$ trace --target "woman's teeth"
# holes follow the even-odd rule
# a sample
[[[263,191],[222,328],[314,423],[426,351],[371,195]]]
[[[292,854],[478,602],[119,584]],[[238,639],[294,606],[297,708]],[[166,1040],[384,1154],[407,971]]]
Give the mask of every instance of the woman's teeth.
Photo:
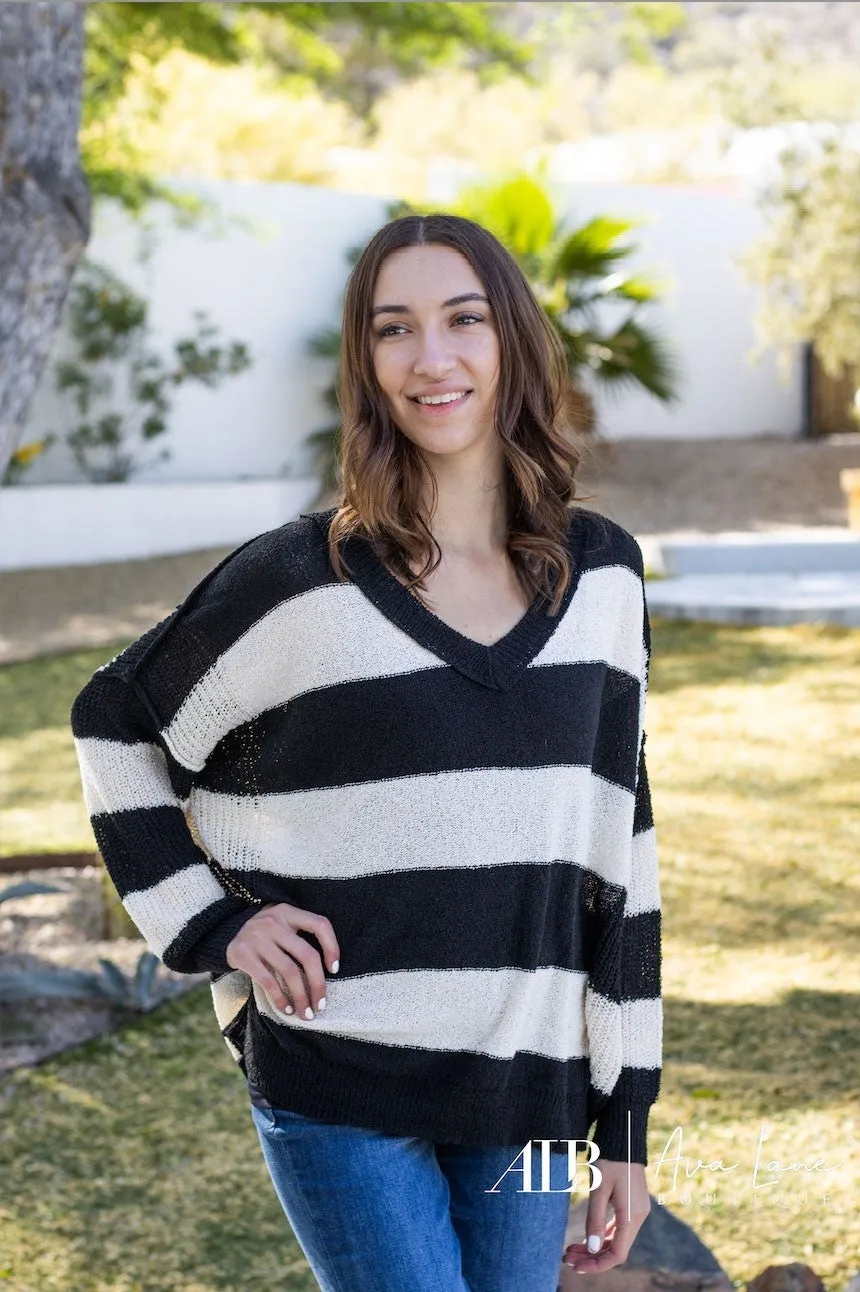
[[[424,405],[436,405],[454,402],[463,398],[470,392],[468,391],[460,391],[437,396],[421,396],[415,397],[415,402]]]

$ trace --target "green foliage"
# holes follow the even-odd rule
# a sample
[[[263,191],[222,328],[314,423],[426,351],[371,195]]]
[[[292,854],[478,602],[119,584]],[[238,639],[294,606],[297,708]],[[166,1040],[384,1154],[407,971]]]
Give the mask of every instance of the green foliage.
[[[126,976],[114,962],[100,957],[101,972],[78,970],[67,968],[26,970],[22,969],[0,969],[0,1005],[15,1005],[37,998],[86,999],[105,1000],[124,1010],[146,1012],[162,1001],[176,995],[182,985],[174,979],[159,980],[155,977],[159,962],[150,950],[140,954],[133,976]],[[35,881],[23,881],[0,890],[0,903],[31,896],[65,891],[58,886]]]
[[[662,285],[640,274],[626,273],[616,268],[635,248],[621,241],[640,221],[607,215],[598,216],[571,230],[556,210],[550,192],[538,176],[514,171],[506,177],[465,187],[448,209],[485,226],[504,244],[519,264],[564,347],[572,386],[578,390],[586,368],[603,389],[614,392],[629,388],[643,389],[665,404],[679,401],[680,368],[668,341],[638,319],[639,308],[658,299]],[[311,434],[306,441],[314,452],[323,495],[336,487],[340,431],[339,420]],[[339,358],[340,330],[326,327],[309,338],[309,351],[317,357]],[[388,220],[412,213],[430,214],[435,206],[398,201],[387,207]],[[600,323],[599,307],[618,303],[630,307],[621,322],[607,328]],[[335,381],[324,393],[325,405],[339,415]],[[353,266],[363,248],[350,248],[349,261]]]
[[[37,441],[31,442],[16,449],[11,455],[2,480],[4,486],[19,484],[26,473],[38,457],[42,455],[56,440],[55,435],[48,435]]]
[[[168,366],[155,351],[148,349],[148,303],[109,269],[85,258],[79,266],[67,302],[69,330],[78,351],[75,358],[60,360],[54,365],[57,391],[68,392],[83,420],[64,436],[84,477],[93,482],[124,482],[141,469],[171,456],[166,449],[147,460],[140,450],[167,431],[167,418],[172,406],[170,391],[191,379],[213,388],[226,376],[242,372],[252,364],[246,345],[233,340],[225,350],[212,343],[219,330],[208,322],[205,311],[193,311],[197,324],[195,335],[174,342],[174,363]],[[118,365],[126,382],[119,406],[97,411],[97,403],[112,399]]]
[[[0,891],[0,903],[29,896],[60,892],[65,891],[55,885],[34,881],[24,881],[19,883],[8,886]]]
[[[617,48],[618,61],[627,60],[642,66],[653,66],[658,60],[657,55],[663,48],[672,46],[689,28],[692,19],[687,6],[674,0],[601,0],[579,0],[574,4],[541,5],[529,33],[541,52],[575,44],[576,38],[591,30],[599,30],[603,36],[603,44]]]
[[[214,203],[190,194],[181,194],[152,177],[150,162],[117,112],[132,71],[143,64],[154,64],[172,49],[179,48],[224,66],[249,62],[274,68],[286,94],[314,87],[350,104],[355,112],[366,116],[391,74],[409,76],[432,67],[473,65],[485,80],[513,72],[526,76],[531,49],[501,30],[492,5],[481,3],[244,3],[101,3],[87,5],[81,148],[83,164],[94,196],[116,198],[132,215],[139,215],[154,199],[168,203],[188,222],[214,214]],[[151,90],[149,110],[155,117],[160,109],[159,93]]]
[[[615,266],[633,252],[633,245],[619,241],[641,221],[601,215],[570,231],[554,214],[549,194],[537,179],[524,175],[516,175],[498,182],[470,186],[462,192],[454,209],[491,230],[519,261],[541,305],[559,335],[566,353],[571,382],[576,385],[586,367],[605,390],[639,386],[665,403],[677,402],[678,369],[668,344],[636,318],[640,306],[658,299],[660,285],[642,276],[619,272]],[[627,303],[631,308],[622,322],[608,329],[602,326],[597,308],[610,302]]]
[[[768,347],[778,347],[777,362],[784,377],[789,373],[796,344],[810,342],[827,375],[838,380],[846,369],[856,372],[860,385],[860,155],[831,139],[825,139],[819,152],[793,147],[782,152],[779,177],[763,192],[760,204],[766,223],[764,232],[738,260],[748,279],[763,288],[755,319],[756,342],[750,357],[757,361]],[[852,402],[845,412],[860,426],[860,409]]]
[[[16,1004],[37,998],[101,1000],[127,1011],[148,1012],[161,1002],[178,994],[183,985],[176,979],[157,979],[156,972],[160,961],[151,951],[142,951],[133,975],[127,975],[112,961],[99,956],[100,972],[64,968],[27,970],[0,970],[0,1003],[5,1005]]]

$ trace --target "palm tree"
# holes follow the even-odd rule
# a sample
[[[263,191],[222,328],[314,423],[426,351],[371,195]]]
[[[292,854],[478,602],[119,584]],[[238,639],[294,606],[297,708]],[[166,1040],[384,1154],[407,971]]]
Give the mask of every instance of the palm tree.
[[[635,248],[620,240],[641,221],[607,215],[598,216],[571,230],[554,209],[551,197],[539,179],[522,173],[465,188],[448,210],[474,220],[493,232],[518,262],[564,347],[570,376],[569,409],[573,423],[584,438],[598,438],[600,431],[595,402],[581,380],[587,369],[598,387],[615,396],[629,388],[643,389],[665,404],[679,401],[680,364],[667,339],[636,318],[642,306],[658,299],[661,285],[641,275],[626,273],[618,266]],[[337,488],[340,421],[310,435],[308,442],[316,451],[323,498]],[[339,359],[340,331],[328,327],[311,338],[310,349],[315,356]],[[630,306],[622,322],[608,329],[600,324],[599,306],[612,302]],[[405,214],[426,214],[438,208],[399,201],[388,206],[389,220]],[[323,395],[336,419],[340,412],[334,384]],[[363,247],[349,250],[349,263],[353,266]]]

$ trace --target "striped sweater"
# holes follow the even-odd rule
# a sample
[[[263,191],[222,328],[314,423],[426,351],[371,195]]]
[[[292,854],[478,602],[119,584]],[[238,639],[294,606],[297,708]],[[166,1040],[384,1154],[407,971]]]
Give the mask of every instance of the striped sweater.
[[[657,854],[644,752],[650,640],[641,548],[625,528],[587,509],[573,506],[566,537],[574,572],[555,617],[539,595],[511,631],[488,647],[447,625],[393,576],[368,540],[352,535],[341,547],[350,580],[339,582],[328,558],[327,533],[334,510],[308,513],[241,546],[205,578],[169,617],[96,672],[75,700],[72,718],[86,805],[106,867],[131,917],[158,958],[177,972],[208,972],[218,1027],[255,1103],[283,1107],[310,1117],[447,1143],[524,1146],[529,1139],[596,1141],[605,1159],[646,1163],[647,1118],[659,1092],[662,1053],[661,924]],[[327,1009],[308,1021],[280,1011],[250,976],[229,966],[224,952],[237,932],[264,904],[283,901],[326,915],[339,941],[341,969],[326,980]]]

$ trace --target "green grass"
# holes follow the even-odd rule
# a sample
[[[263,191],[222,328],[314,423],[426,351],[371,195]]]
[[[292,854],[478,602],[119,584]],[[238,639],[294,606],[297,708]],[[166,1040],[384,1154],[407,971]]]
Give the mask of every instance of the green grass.
[[[661,1096],[650,1117],[648,1179],[652,1193],[696,1229],[738,1286],[770,1264],[805,1261],[821,1276],[829,1292],[839,1292],[860,1267],[857,1198],[860,1194],[860,919],[860,808],[860,631],[813,625],[753,628],[654,619],[647,753],[660,857],[664,918],[665,1059]],[[142,1292],[296,1289],[315,1287],[265,1173],[240,1076],[222,1043],[205,988],[166,1006],[116,1036],[105,1037],[0,1084],[0,1285],[21,1292]],[[93,846],[82,811],[67,716],[75,692],[114,648],[0,669],[1,750],[16,782],[6,801],[28,850]]]
[[[116,1033],[103,1036],[34,1069],[20,1070],[0,1088],[0,1288],[23,1292],[261,1292],[311,1292],[318,1286],[272,1190],[241,1078],[217,1030],[206,984]]]
[[[79,769],[69,725],[70,710],[75,697],[96,670],[128,643],[115,646],[75,652],[0,667],[0,856],[37,852],[54,853],[95,850],[96,845],[82,799]]]

